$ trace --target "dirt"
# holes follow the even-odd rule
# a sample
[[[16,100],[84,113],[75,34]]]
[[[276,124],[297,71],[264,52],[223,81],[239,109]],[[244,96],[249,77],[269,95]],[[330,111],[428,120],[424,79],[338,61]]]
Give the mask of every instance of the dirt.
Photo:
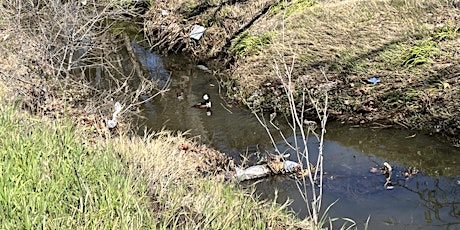
[[[182,1],[172,5],[167,1],[160,1],[152,7],[147,16],[145,30],[149,37],[152,49],[164,52],[181,52],[190,54],[200,63],[204,63],[216,71],[227,90],[228,98],[245,106],[262,109],[269,112],[287,112],[285,93],[279,77],[274,69],[275,63],[294,67],[290,77],[297,83],[295,88],[299,96],[306,83],[309,89],[318,88],[322,83],[335,82],[335,88],[330,92],[331,102],[329,108],[330,118],[355,125],[403,128],[421,130],[434,135],[440,134],[456,145],[460,145],[460,109],[460,84],[460,10],[458,1],[381,1],[348,0],[342,1],[258,1]],[[187,37],[195,23],[207,27],[202,39],[194,40]],[[169,13],[161,15],[162,9]]]

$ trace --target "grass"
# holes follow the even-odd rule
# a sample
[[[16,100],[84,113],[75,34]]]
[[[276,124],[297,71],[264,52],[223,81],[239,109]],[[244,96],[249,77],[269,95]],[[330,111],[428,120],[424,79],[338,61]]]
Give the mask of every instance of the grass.
[[[143,182],[134,178],[134,173],[126,170],[120,160],[107,149],[96,149],[85,147],[79,140],[70,122],[45,121],[37,117],[32,118],[22,114],[10,107],[2,106],[0,111],[0,170],[2,175],[0,182],[2,189],[0,193],[0,220],[2,228],[11,229],[69,229],[73,228],[98,229],[108,229],[145,228],[154,224],[150,214],[146,208],[148,201],[146,194],[147,188]]]
[[[432,39],[428,39],[417,43],[417,44],[408,49],[402,60],[402,65],[408,67],[415,67],[413,66],[424,64],[428,62],[430,58],[434,56],[439,50],[437,43],[431,40]]]
[[[203,153],[212,150],[202,147],[196,146],[180,134],[174,135],[166,131],[142,137],[128,138],[120,137],[112,142],[112,148],[116,149],[124,159],[137,167],[140,174],[147,178],[148,183],[153,189],[154,197],[155,217],[162,220],[160,228],[201,229],[282,229],[309,228],[309,222],[296,219],[292,213],[286,213],[286,206],[256,199],[254,195],[238,188],[237,184],[229,183],[220,183],[220,176],[211,174],[205,178],[195,170],[208,160],[203,157]],[[178,147],[183,143],[187,143],[193,150],[184,151]]]
[[[233,42],[235,43],[232,49],[232,53],[233,52],[238,56],[243,57],[249,55],[256,55],[260,53],[263,48],[267,46],[271,43],[272,37],[274,37],[274,32],[270,32],[260,35],[250,35],[250,34],[246,32],[242,34]]]
[[[315,1],[307,0],[294,0],[292,1],[282,1],[278,4],[274,5],[271,9],[271,13],[275,14],[279,13],[284,10],[286,12],[286,16],[289,16],[297,12],[301,12],[315,4]]]

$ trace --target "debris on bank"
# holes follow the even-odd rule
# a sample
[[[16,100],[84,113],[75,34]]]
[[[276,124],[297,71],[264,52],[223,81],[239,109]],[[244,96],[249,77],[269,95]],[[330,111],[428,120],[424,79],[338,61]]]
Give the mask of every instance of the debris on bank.
[[[217,1],[215,4],[204,1],[189,2],[192,7],[185,7],[179,2],[157,2],[147,15],[144,24],[144,31],[151,45],[150,49],[163,53],[175,53],[177,52],[190,54],[202,60],[211,58],[227,52],[232,40],[247,30],[259,19],[268,12],[269,8],[279,3],[279,1],[273,0],[260,0],[256,1]]]

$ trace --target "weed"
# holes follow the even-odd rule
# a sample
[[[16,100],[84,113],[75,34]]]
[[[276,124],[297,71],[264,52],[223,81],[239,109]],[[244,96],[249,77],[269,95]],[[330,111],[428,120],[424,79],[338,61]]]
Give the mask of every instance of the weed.
[[[250,54],[252,55],[257,54],[261,51],[263,47],[268,45],[271,44],[271,41],[275,34],[274,32],[268,32],[264,34],[260,35],[251,35],[247,32],[245,32],[238,37],[234,43],[235,44],[232,49],[233,52],[238,56],[243,57]]]
[[[440,42],[445,40],[449,40],[454,38],[458,33],[460,29],[460,26],[453,26],[443,25],[445,26],[438,27],[436,28],[434,33],[433,38],[435,41]]]
[[[430,37],[418,43],[410,48],[406,50],[406,55],[403,56],[402,65],[406,67],[411,67],[426,63],[428,62],[429,58],[433,57],[439,50],[439,46],[437,42],[433,41]]]

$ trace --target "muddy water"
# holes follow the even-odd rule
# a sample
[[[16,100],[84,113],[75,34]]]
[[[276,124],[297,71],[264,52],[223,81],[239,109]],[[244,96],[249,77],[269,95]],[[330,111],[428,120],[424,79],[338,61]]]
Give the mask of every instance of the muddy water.
[[[325,169],[323,209],[333,202],[337,200],[328,213],[330,217],[346,217],[356,220],[359,229],[363,229],[365,221],[369,218],[369,229],[460,229],[460,149],[445,144],[432,137],[409,131],[374,128],[352,128],[345,125],[329,122],[325,146]],[[169,91],[147,104],[144,113],[147,118],[142,125],[154,130],[165,128],[173,130],[188,131],[190,135],[199,137],[201,141],[222,151],[239,160],[239,155],[272,150],[269,137],[251,113],[245,110],[231,106],[221,99],[224,93],[219,87],[217,81],[212,74],[202,70],[182,56],[169,56],[161,59],[165,68],[170,75]],[[275,190],[278,190],[277,202],[283,202],[287,199],[294,200],[290,206],[302,219],[307,216],[306,206],[298,192],[296,183],[292,178],[279,176],[265,179],[256,185],[258,193],[264,198],[274,199]],[[394,166],[393,182],[394,187],[391,191],[384,188],[385,177],[380,172],[374,173],[370,172],[371,168],[380,168],[385,160]],[[204,93],[210,94],[212,105],[212,116],[207,116],[206,111],[190,107],[201,100]],[[401,176],[401,172],[410,166],[418,168],[423,172],[407,179]],[[280,122],[280,125],[287,135],[288,142],[293,142],[296,137],[291,135],[288,128]],[[284,150],[286,146],[280,135],[274,135],[279,149]],[[311,138],[309,141],[312,158],[316,155],[316,140]],[[146,71],[154,67],[143,64]],[[334,224],[336,229],[341,226],[341,221]],[[140,60],[140,63],[159,63]],[[294,153],[291,160],[296,160]],[[257,159],[257,154],[251,158]]]

